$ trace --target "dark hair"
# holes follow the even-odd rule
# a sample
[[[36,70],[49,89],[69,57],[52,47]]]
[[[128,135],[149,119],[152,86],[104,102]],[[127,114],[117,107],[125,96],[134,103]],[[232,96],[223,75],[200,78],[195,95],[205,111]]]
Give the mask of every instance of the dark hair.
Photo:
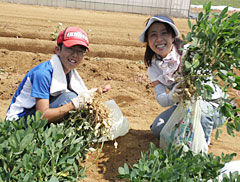
[[[62,42],[57,45],[61,48],[60,49],[61,51],[63,44]]]
[[[85,46],[81,45],[80,44],[81,49],[85,51],[86,52],[88,50]],[[57,45],[61,48],[60,49],[61,51],[63,44],[62,42]]]
[[[145,33],[144,41],[147,42],[146,47],[144,58],[144,62],[147,67],[151,66],[151,64],[153,57],[155,53],[149,46],[148,43],[148,34],[149,28],[148,28]],[[182,55],[182,51],[181,48],[183,48],[182,42],[184,41],[180,40],[182,39],[176,38],[176,35],[174,31],[171,26],[167,23],[163,22],[160,22],[164,24],[166,28],[168,33],[170,33],[174,38],[175,36],[175,39],[173,43],[173,44],[176,48],[178,53],[181,55]],[[174,23],[172,19],[166,16],[168,18]],[[151,26],[155,23],[159,22],[157,21],[153,23],[152,24]],[[146,21],[148,22],[150,18]]]

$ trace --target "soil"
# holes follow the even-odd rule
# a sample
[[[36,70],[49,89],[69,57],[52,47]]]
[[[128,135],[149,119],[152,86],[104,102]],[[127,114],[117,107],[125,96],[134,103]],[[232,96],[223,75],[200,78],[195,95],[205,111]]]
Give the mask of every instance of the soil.
[[[59,21],[63,24],[62,29],[68,26],[78,26],[85,30],[89,36],[91,50],[86,56],[78,69],[88,88],[92,88],[108,84],[112,85],[110,91],[104,94],[104,100],[114,99],[120,108],[123,114],[128,120],[130,124],[130,131],[124,136],[117,138],[118,148],[115,149],[112,141],[105,143],[99,158],[87,172],[87,176],[83,181],[92,182],[120,181],[115,177],[118,173],[118,167],[122,166],[126,163],[133,165],[140,158],[141,152],[147,151],[151,142],[158,146],[159,141],[152,136],[149,127],[157,115],[166,109],[161,107],[156,100],[146,72],[146,68],[143,63],[144,45],[137,40],[144,27],[145,21],[149,16],[145,15],[83,10],[37,6],[15,4],[0,2],[1,11],[0,12],[0,106],[0,118],[4,119],[7,108],[16,89],[26,73],[33,67],[51,58],[56,42],[52,33],[56,32]],[[240,133],[235,133],[235,137],[228,136],[226,128],[222,127],[222,133],[219,139],[215,140],[215,131],[213,132],[209,151],[216,155],[238,153],[234,160],[240,160]],[[174,18],[175,23],[179,28],[181,33],[185,34],[189,31],[187,23],[187,19],[178,18]],[[88,166],[93,162],[97,155],[97,152],[89,154],[86,164]],[[234,90],[230,90],[231,96],[237,96],[235,101],[239,104],[239,91]]]

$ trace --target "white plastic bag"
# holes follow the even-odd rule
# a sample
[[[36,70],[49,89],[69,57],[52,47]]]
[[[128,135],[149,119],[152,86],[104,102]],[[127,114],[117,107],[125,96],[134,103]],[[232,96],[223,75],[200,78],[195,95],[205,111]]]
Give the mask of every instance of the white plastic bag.
[[[238,161],[232,161],[228,163],[225,164],[225,165],[221,170],[222,173],[221,174],[219,177],[219,179],[221,182],[223,178],[223,174],[225,174],[229,177],[230,172],[233,173],[237,171],[240,175],[240,160],[236,160]]]
[[[179,103],[177,107],[162,130],[160,134],[160,147],[164,149],[165,149],[168,144],[172,143],[176,145],[181,144],[182,144],[187,148],[191,150],[195,153],[199,153],[201,151],[207,153],[208,151],[208,146],[205,139],[204,134],[204,132],[200,122],[201,116],[200,98],[198,100],[193,102],[187,101],[184,103]]]
[[[114,100],[109,100],[103,103],[112,111],[111,115],[112,119],[112,126],[110,130],[110,136],[108,136],[104,137],[99,140],[97,140],[101,142],[102,140],[106,141],[111,140],[113,140],[120,136],[123,136],[128,133],[129,129],[129,124],[128,120],[124,117],[120,109]],[[97,141],[96,139],[95,142]]]

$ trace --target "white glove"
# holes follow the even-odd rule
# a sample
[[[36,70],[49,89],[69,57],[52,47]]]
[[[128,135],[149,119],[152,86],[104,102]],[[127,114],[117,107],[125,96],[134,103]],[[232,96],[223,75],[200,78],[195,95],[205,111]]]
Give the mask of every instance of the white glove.
[[[175,73],[173,76],[173,77],[176,83],[177,82],[183,82],[185,80],[183,76],[179,73]]]
[[[78,109],[84,106],[86,102],[91,103],[92,103],[95,91],[97,90],[97,88],[93,88],[91,89],[81,93],[76,97],[71,100],[76,110],[77,109]]]
[[[174,86],[172,90],[171,90],[169,94],[170,94],[170,96],[175,103],[176,103],[180,102],[184,91],[184,88],[181,86],[183,86],[183,82],[179,82],[175,85]]]

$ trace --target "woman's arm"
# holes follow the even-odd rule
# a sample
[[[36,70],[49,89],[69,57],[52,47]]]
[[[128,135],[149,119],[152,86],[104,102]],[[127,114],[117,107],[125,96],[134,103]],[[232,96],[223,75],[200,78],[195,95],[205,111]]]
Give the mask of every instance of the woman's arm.
[[[152,81],[152,84],[154,88],[155,96],[159,104],[163,107],[167,107],[172,105],[176,102],[173,101],[172,96],[168,93],[167,92],[166,87],[158,81],[154,81],[153,83]]]

